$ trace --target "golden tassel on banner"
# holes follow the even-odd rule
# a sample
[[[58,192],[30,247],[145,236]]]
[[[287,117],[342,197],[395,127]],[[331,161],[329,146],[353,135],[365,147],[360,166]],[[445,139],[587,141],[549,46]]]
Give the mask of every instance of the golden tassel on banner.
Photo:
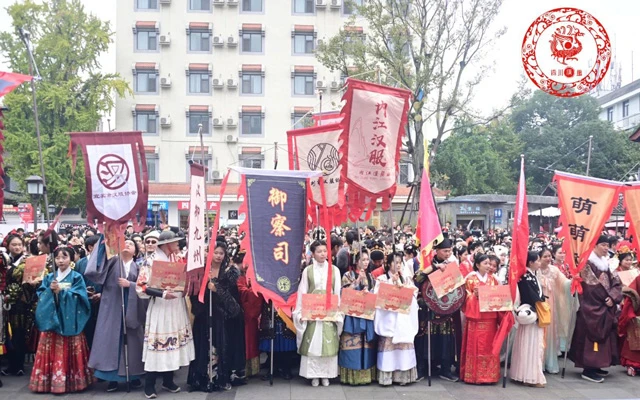
[[[598,343],[596,342],[594,342],[594,346],[593,350],[594,352],[598,352],[599,351],[598,348]]]

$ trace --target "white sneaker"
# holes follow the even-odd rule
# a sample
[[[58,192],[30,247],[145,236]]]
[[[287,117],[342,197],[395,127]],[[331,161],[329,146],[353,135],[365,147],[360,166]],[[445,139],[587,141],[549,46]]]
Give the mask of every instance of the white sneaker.
[[[312,378],[311,385],[314,387],[318,387],[320,382],[318,378],[314,378],[313,380]]]
[[[322,386],[327,387],[330,385],[330,382],[328,378],[322,378]]]

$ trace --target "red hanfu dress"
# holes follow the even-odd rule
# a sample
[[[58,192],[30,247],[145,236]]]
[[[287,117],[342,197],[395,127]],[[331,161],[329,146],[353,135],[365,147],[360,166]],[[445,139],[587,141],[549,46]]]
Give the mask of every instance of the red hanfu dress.
[[[476,384],[497,383],[500,378],[500,355],[492,353],[494,340],[499,330],[499,324],[502,319],[502,313],[494,312],[480,312],[479,299],[474,293],[474,289],[480,286],[491,285],[499,285],[498,279],[488,273],[483,277],[475,270],[467,276],[466,281],[467,296],[462,310],[466,318],[463,334],[460,365],[460,379],[466,383]]]
[[[247,377],[257,375],[260,370],[259,330],[259,318],[262,312],[262,305],[263,301],[261,296],[257,296],[253,291],[247,280],[246,276],[239,276],[237,283],[240,295],[240,300],[244,313],[245,330],[246,374]]]

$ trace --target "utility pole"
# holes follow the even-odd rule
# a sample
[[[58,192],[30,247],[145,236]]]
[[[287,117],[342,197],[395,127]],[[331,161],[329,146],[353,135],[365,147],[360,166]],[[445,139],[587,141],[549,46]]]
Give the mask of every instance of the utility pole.
[[[45,205],[44,209],[46,220],[50,220],[48,208],[48,202],[47,187],[44,166],[39,120],[36,96],[36,89],[35,80],[42,80],[34,60],[34,59],[31,47],[30,37],[30,33],[19,27],[19,35],[25,46],[28,54],[29,62],[29,73],[32,77],[31,83],[35,128],[37,137],[40,165],[40,170],[43,183],[43,194]],[[33,75],[34,69],[36,74],[35,76]]]
[[[593,136],[591,135],[590,134],[589,138],[588,155],[586,171],[586,175],[589,176],[590,165],[592,149],[592,142]]]

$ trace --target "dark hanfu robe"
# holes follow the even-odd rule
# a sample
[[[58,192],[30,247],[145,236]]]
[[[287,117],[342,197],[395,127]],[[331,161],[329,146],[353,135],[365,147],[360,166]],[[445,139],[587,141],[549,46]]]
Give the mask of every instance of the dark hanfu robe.
[[[191,311],[194,316],[193,333],[196,358],[190,363],[187,382],[193,391],[208,391],[226,387],[243,376],[246,362],[245,353],[244,319],[237,283],[240,273],[235,267],[231,266],[226,269],[221,268],[219,278],[215,279],[216,292],[212,292],[206,287],[204,295],[204,303],[200,303],[197,296],[191,296],[192,307]],[[209,322],[213,326],[213,345],[216,353],[211,362],[214,364],[215,386],[211,388],[208,383],[209,339]],[[213,318],[209,319],[209,301],[210,295],[213,304],[212,313]]]
[[[622,300],[622,285],[617,275],[608,269],[601,271],[596,267],[597,263],[608,267],[607,260],[597,258],[592,252],[585,268],[579,273],[583,281],[581,284],[583,292],[579,297],[580,308],[577,314],[576,324],[568,356],[578,368],[592,369],[605,368],[618,363],[617,336],[617,325],[618,319],[617,306]],[[609,296],[614,303],[613,307],[609,307],[604,303]]]
[[[115,256],[107,261],[105,265],[99,266],[94,263],[89,263],[83,276],[101,287],[102,293],[94,338],[95,343],[100,344],[92,349],[89,361],[89,366],[96,370],[96,376],[101,379],[112,381],[126,381],[125,360],[122,330],[122,295],[118,280],[123,274],[124,265],[120,261],[120,256]],[[135,290],[135,286],[138,275],[139,267],[135,262],[131,262],[127,279],[132,285],[128,288],[124,288],[126,311],[125,309],[127,334],[129,371],[130,379],[136,379],[145,372],[142,356],[144,337],[144,325],[148,300],[140,299]]]
[[[92,371],[88,366],[89,351],[83,331],[90,316],[90,306],[83,277],[75,271],[68,269],[58,283],[62,288],[56,296],[50,288],[51,283],[58,272],[51,273],[46,276],[37,291],[39,298],[36,314],[36,323],[40,333],[39,343],[29,385],[31,391],[36,392],[65,393],[81,391],[88,387],[93,381]]]
[[[91,349],[94,337],[100,304],[101,303],[90,300],[92,310],[91,315],[84,332],[90,349]],[[98,293],[102,293],[102,286],[90,280],[85,274],[88,263],[89,256],[82,258],[75,264],[75,271],[81,274],[84,278],[88,291]]]

